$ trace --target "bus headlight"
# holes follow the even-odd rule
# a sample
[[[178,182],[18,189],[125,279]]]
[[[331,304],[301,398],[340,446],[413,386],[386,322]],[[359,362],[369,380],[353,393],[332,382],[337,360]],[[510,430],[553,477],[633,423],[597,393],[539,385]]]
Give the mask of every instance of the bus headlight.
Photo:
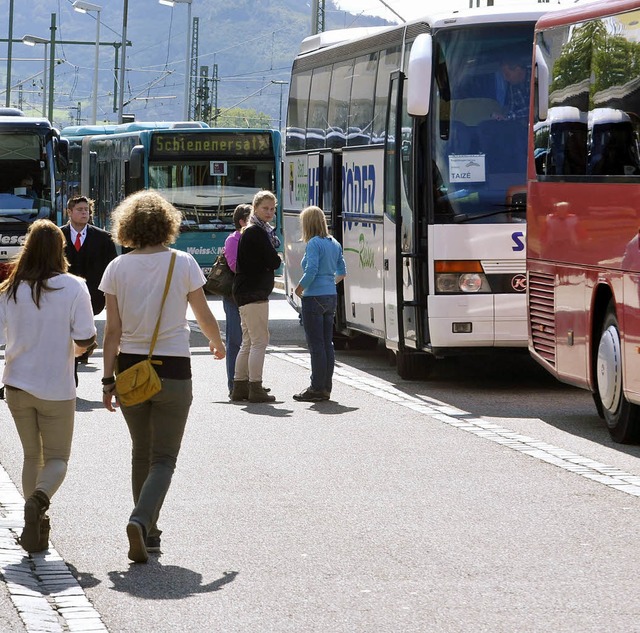
[[[436,291],[439,293],[454,293],[458,292],[458,275],[454,274],[437,274],[435,283],[436,287]]]
[[[454,294],[487,293],[491,292],[490,286],[479,261],[437,261],[435,264],[435,289],[437,294]]]
[[[458,284],[461,291],[467,293],[474,293],[479,292],[482,288],[484,275],[473,273],[460,275],[459,284]]]

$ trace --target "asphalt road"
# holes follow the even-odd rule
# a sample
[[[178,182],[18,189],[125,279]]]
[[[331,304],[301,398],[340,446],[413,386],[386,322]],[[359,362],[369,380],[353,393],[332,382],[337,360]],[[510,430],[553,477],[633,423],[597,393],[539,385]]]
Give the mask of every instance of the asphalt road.
[[[131,509],[129,482],[129,439],[122,417],[102,409],[100,393],[100,350],[81,373],[74,445],[67,478],[52,504],[52,542],[72,581],[60,582],[74,598],[43,590],[43,572],[11,545],[11,521],[19,515],[20,447],[6,406],[0,403],[0,460],[10,480],[0,483],[0,566],[5,582],[0,584],[0,631],[39,630],[20,621],[17,607],[32,624],[46,615],[17,597],[32,592],[47,602],[55,616],[42,630],[82,630],[72,612],[84,614],[85,630],[168,633],[177,631],[262,632],[594,632],[640,632],[640,599],[634,588],[640,557],[636,527],[640,518],[640,448],[613,445],[587,394],[557,383],[524,355],[445,360],[430,381],[400,381],[382,348],[366,352],[339,352],[332,402],[296,403],[291,396],[308,385],[308,362],[301,326],[280,294],[271,303],[271,345],[265,366],[265,381],[279,400],[273,404],[234,404],[227,402],[224,364],[209,356],[200,333],[192,333],[195,398],[177,470],[160,519],[164,552],[146,565],[129,564],[124,527]],[[216,315],[224,319],[220,301],[210,300]],[[10,558],[22,573],[16,577],[6,565]]]

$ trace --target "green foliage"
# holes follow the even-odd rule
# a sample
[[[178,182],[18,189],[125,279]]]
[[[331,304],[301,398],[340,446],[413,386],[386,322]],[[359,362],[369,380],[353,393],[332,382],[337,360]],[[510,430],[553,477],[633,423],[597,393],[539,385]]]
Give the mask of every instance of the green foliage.
[[[565,46],[553,69],[553,81],[550,90],[557,91],[572,87],[576,88],[581,85],[588,91],[591,100],[595,94],[613,86],[621,86],[637,78],[640,73],[640,43],[632,42],[621,36],[608,33],[604,21],[594,20],[575,29],[570,40]]]
[[[263,112],[258,112],[254,109],[245,109],[237,107],[220,111],[218,117],[211,121],[210,125],[218,127],[247,128],[263,128],[278,127],[278,122],[273,120],[271,116]]]

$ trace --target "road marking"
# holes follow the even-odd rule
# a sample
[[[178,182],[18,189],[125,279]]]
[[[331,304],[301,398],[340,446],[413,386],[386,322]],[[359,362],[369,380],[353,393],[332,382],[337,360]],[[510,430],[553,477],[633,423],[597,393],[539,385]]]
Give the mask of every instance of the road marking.
[[[2,466],[0,466],[0,561],[0,574],[5,582],[11,599],[28,632],[62,633],[76,631],[108,632],[107,628],[64,561],[50,543],[49,551],[27,555],[16,541],[23,528],[24,499]]]
[[[531,437],[517,433],[501,425],[487,421],[468,412],[427,396],[411,396],[397,389],[393,384],[341,363],[336,363],[334,380],[420,413],[461,430],[470,433],[601,484],[629,495],[640,498],[640,477]],[[301,366],[311,370],[308,352],[302,348],[269,346],[267,351],[274,356]]]

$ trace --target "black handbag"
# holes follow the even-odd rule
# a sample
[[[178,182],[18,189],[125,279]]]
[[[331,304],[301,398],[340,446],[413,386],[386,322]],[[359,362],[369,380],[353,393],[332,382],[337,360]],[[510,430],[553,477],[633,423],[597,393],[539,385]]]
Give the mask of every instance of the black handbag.
[[[228,265],[225,255],[222,252],[217,258],[208,276],[204,287],[207,292],[227,297],[231,297],[234,277],[235,275]]]

